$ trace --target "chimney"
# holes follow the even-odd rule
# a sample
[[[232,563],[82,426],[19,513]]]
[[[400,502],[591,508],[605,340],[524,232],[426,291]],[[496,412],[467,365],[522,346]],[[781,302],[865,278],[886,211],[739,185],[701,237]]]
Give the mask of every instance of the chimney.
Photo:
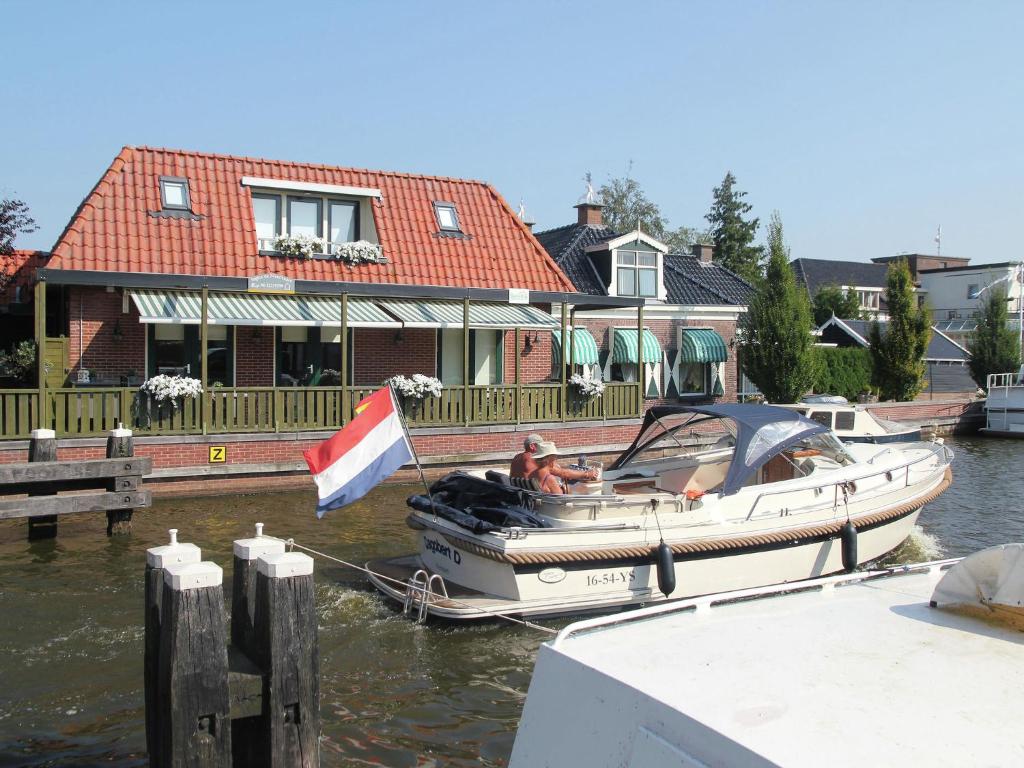
[[[574,206],[578,212],[578,224],[582,225],[599,227],[603,225],[602,215],[603,204],[595,202],[583,202]]]
[[[703,263],[711,263],[713,256],[713,245],[705,243],[694,243],[691,248],[693,256]]]

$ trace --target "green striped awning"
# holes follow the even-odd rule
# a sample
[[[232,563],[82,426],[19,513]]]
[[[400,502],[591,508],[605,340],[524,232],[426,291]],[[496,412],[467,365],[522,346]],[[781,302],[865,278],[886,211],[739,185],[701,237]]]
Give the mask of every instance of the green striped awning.
[[[277,294],[222,293],[210,293],[208,297],[208,323],[212,325],[269,326],[340,326],[341,299],[337,296]],[[199,324],[201,320],[201,296],[198,292],[142,289],[129,292],[144,323],[166,323]],[[369,299],[348,298],[348,323],[350,327],[400,327],[399,323],[392,319]]]
[[[694,330],[683,330],[681,334],[680,353],[680,363],[701,363],[724,362],[728,360],[727,348],[724,340],[716,331],[708,329],[698,329]]]
[[[613,331],[613,346],[612,359],[614,363],[620,363],[637,364],[637,329],[616,328]],[[645,328],[643,332],[643,349],[644,363],[655,364],[661,361],[662,352],[659,342],[650,330]]]
[[[377,300],[379,304],[410,328],[463,328],[463,303],[455,301],[437,301],[406,299]],[[530,305],[520,305],[470,302],[469,325],[474,328],[530,328],[545,329],[559,327],[558,322],[548,314]]]
[[[597,343],[587,328],[575,328],[570,330],[573,341],[573,362],[577,365],[599,365],[599,353]],[[552,351],[555,366],[561,365],[561,330],[556,328],[552,332],[554,340]]]

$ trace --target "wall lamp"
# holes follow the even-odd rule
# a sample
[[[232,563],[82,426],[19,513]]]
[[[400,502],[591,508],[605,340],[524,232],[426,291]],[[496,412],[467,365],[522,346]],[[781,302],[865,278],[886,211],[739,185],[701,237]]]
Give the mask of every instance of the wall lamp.
[[[404,336],[403,329],[399,328],[395,333],[394,338],[394,343],[400,343],[404,341]]]
[[[119,318],[115,320],[115,325],[112,332],[112,336],[114,341],[121,341],[123,338],[123,333],[120,327]]]

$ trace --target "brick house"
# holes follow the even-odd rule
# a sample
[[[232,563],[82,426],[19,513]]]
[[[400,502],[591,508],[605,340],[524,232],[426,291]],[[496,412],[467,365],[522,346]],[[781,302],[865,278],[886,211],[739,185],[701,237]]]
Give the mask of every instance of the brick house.
[[[711,245],[695,245],[691,254],[671,253],[666,245],[638,230],[621,235],[603,224],[601,204],[590,198],[576,205],[576,223],[537,233],[537,238],[580,293],[594,296],[643,298],[644,354],[641,377],[646,403],[736,401],[746,389],[734,349],[737,323],[754,289],[739,276],[713,262]],[[590,374],[612,382],[635,382],[638,376],[635,322],[618,308],[601,309],[572,311],[574,334],[582,333],[586,341],[575,344],[581,354],[575,362],[578,370],[581,356]]]
[[[587,433],[595,443],[624,442],[643,408],[639,384],[624,380],[599,400],[580,398],[552,360],[568,313],[612,310],[633,317],[634,337],[644,298],[581,294],[494,188],[479,181],[142,147],[124,147],[86,197],[58,239],[35,288],[36,336],[46,340],[38,391],[0,391],[0,438],[19,439],[35,426],[55,428],[59,437],[85,439],[84,450],[120,421],[133,426],[141,446],[165,465],[195,462],[206,441],[238,442],[227,463],[295,462],[302,448],[350,420],[354,404],[392,375],[427,374],[443,381],[443,395],[405,404],[414,440],[422,452],[451,456],[510,450],[523,438],[516,433],[542,425],[554,435]],[[139,384],[160,373],[201,379],[203,395],[166,409],[139,392]]]

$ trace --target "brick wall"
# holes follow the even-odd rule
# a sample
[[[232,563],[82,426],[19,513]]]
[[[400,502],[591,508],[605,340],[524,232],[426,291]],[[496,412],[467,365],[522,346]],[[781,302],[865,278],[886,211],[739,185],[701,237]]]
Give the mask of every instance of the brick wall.
[[[355,386],[377,386],[389,377],[400,374],[408,376],[417,373],[436,376],[436,331],[432,329],[403,329],[401,341],[396,340],[396,329],[355,329],[353,346],[353,380]]]
[[[236,329],[235,344],[236,387],[261,387],[274,385],[273,376],[274,336],[276,330],[272,327],[247,327],[241,326]]]
[[[521,329],[519,346],[516,350],[514,330],[506,331],[504,341],[504,384],[515,384],[515,364],[517,355],[519,359],[521,382],[525,384],[545,382],[551,380],[551,359],[553,343],[552,333],[547,330],[533,330]],[[530,352],[525,351],[527,335],[530,339]]]
[[[145,376],[145,338],[146,326],[141,323],[134,303],[129,300],[127,313],[122,313],[123,299],[121,291],[108,292],[102,288],[71,287],[68,291],[69,342],[68,346],[71,381],[75,380],[80,367],[89,369],[92,379],[114,379],[116,384],[119,377],[133,371],[139,376]],[[115,326],[119,327],[122,337],[117,341],[113,336]]]

